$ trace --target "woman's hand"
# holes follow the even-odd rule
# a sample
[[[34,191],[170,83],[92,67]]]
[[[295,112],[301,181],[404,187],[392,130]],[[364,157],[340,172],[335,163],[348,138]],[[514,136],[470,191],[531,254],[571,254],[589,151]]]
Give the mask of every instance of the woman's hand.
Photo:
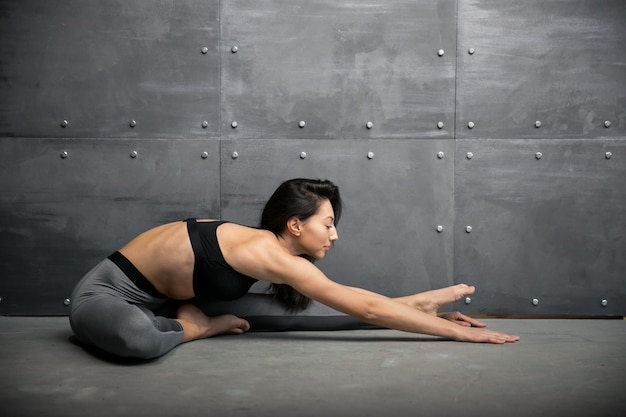
[[[517,342],[520,338],[519,336],[496,332],[482,328],[463,327],[458,329],[457,335],[454,340],[461,342],[489,343],[498,344],[510,343]]]

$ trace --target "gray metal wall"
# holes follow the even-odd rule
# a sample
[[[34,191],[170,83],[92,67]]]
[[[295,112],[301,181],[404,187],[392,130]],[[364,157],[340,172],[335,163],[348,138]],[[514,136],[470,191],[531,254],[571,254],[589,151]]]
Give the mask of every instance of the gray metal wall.
[[[477,285],[480,292],[455,307],[469,313],[568,314],[626,315],[626,237],[626,6],[622,0],[475,0],[351,1],[309,0],[209,1],[197,0],[2,0],[0,12],[0,314],[66,314],[64,302],[77,280],[94,264],[145,228],[191,216],[219,217],[255,226],[265,199],[282,180],[296,176],[331,178],[341,185],[346,207],[336,248],[320,265],[336,281],[395,295],[463,282]]]

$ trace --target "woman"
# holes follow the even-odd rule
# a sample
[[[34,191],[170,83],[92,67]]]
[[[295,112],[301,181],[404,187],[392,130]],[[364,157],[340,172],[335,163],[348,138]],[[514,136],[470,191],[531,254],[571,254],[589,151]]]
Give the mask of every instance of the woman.
[[[92,269],[78,284],[72,296],[70,323],[77,338],[84,343],[95,346],[115,355],[148,359],[160,356],[182,343],[226,333],[241,334],[250,329],[248,321],[231,315],[208,317],[192,303],[183,303],[177,310],[176,318],[167,318],[153,313],[170,300],[189,300],[201,294],[224,300],[231,300],[244,296],[252,284],[258,280],[270,282],[280,302],[290,309],[303,309],[311,298],[370,324],[409,332],[429,334],[459,341],[499,343],[516,342],[520,337],[485,330],[485,325],[459,313],[437,314],[438,308],[473,293],[475,289],[464,284],[410,296],[392,299],[364,290],[345,286],[329,280],[311,261],[324,257],[338,237],[335,227],[341,214],[341,202],[338,188],[330,181],[295,179],[282,183],[268,201],[263,211],[260,229],[219,221],[190,219],[163,225],[144,232]]]

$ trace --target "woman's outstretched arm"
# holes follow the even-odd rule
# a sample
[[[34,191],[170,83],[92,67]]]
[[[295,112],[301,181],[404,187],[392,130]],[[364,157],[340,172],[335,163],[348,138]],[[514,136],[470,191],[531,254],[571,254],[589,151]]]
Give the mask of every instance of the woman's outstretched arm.
[[[355,317],[364,322],[379,326],[413,333],[428,334],[458,341],[473,342],[500,343],[514,342],[520,340],[518,336],[510,335],[481,328],[460,326],[451,321],[423,312],[404,303],[366,290],[356,289],[339,284],[329,279],[314,265],[303,259],[291,256],[280,256],[273,260],[271,268],[268,272],[277,282],[290,285],[304,295],[336,310]]]

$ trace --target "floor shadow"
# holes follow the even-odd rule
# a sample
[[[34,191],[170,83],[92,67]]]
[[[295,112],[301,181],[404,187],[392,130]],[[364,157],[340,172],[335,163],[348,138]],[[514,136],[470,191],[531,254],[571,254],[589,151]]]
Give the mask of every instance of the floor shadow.
[[[397,342],[448,342],[452,340],[442,338],[425,336],[390,336],[382,334],[380,335],[373,335],[369,331],[366,335],[358,331],[350,332],[343,331],[339,333],[332,331],[317,331],[313,332],[301,331],[296,332],[266,332],[246,333],[243,338],[248,339],[266,340],[273,339],[308,341],[348,342],[359,343],[367,342],[369,343],[376,342],[380,343]]]

